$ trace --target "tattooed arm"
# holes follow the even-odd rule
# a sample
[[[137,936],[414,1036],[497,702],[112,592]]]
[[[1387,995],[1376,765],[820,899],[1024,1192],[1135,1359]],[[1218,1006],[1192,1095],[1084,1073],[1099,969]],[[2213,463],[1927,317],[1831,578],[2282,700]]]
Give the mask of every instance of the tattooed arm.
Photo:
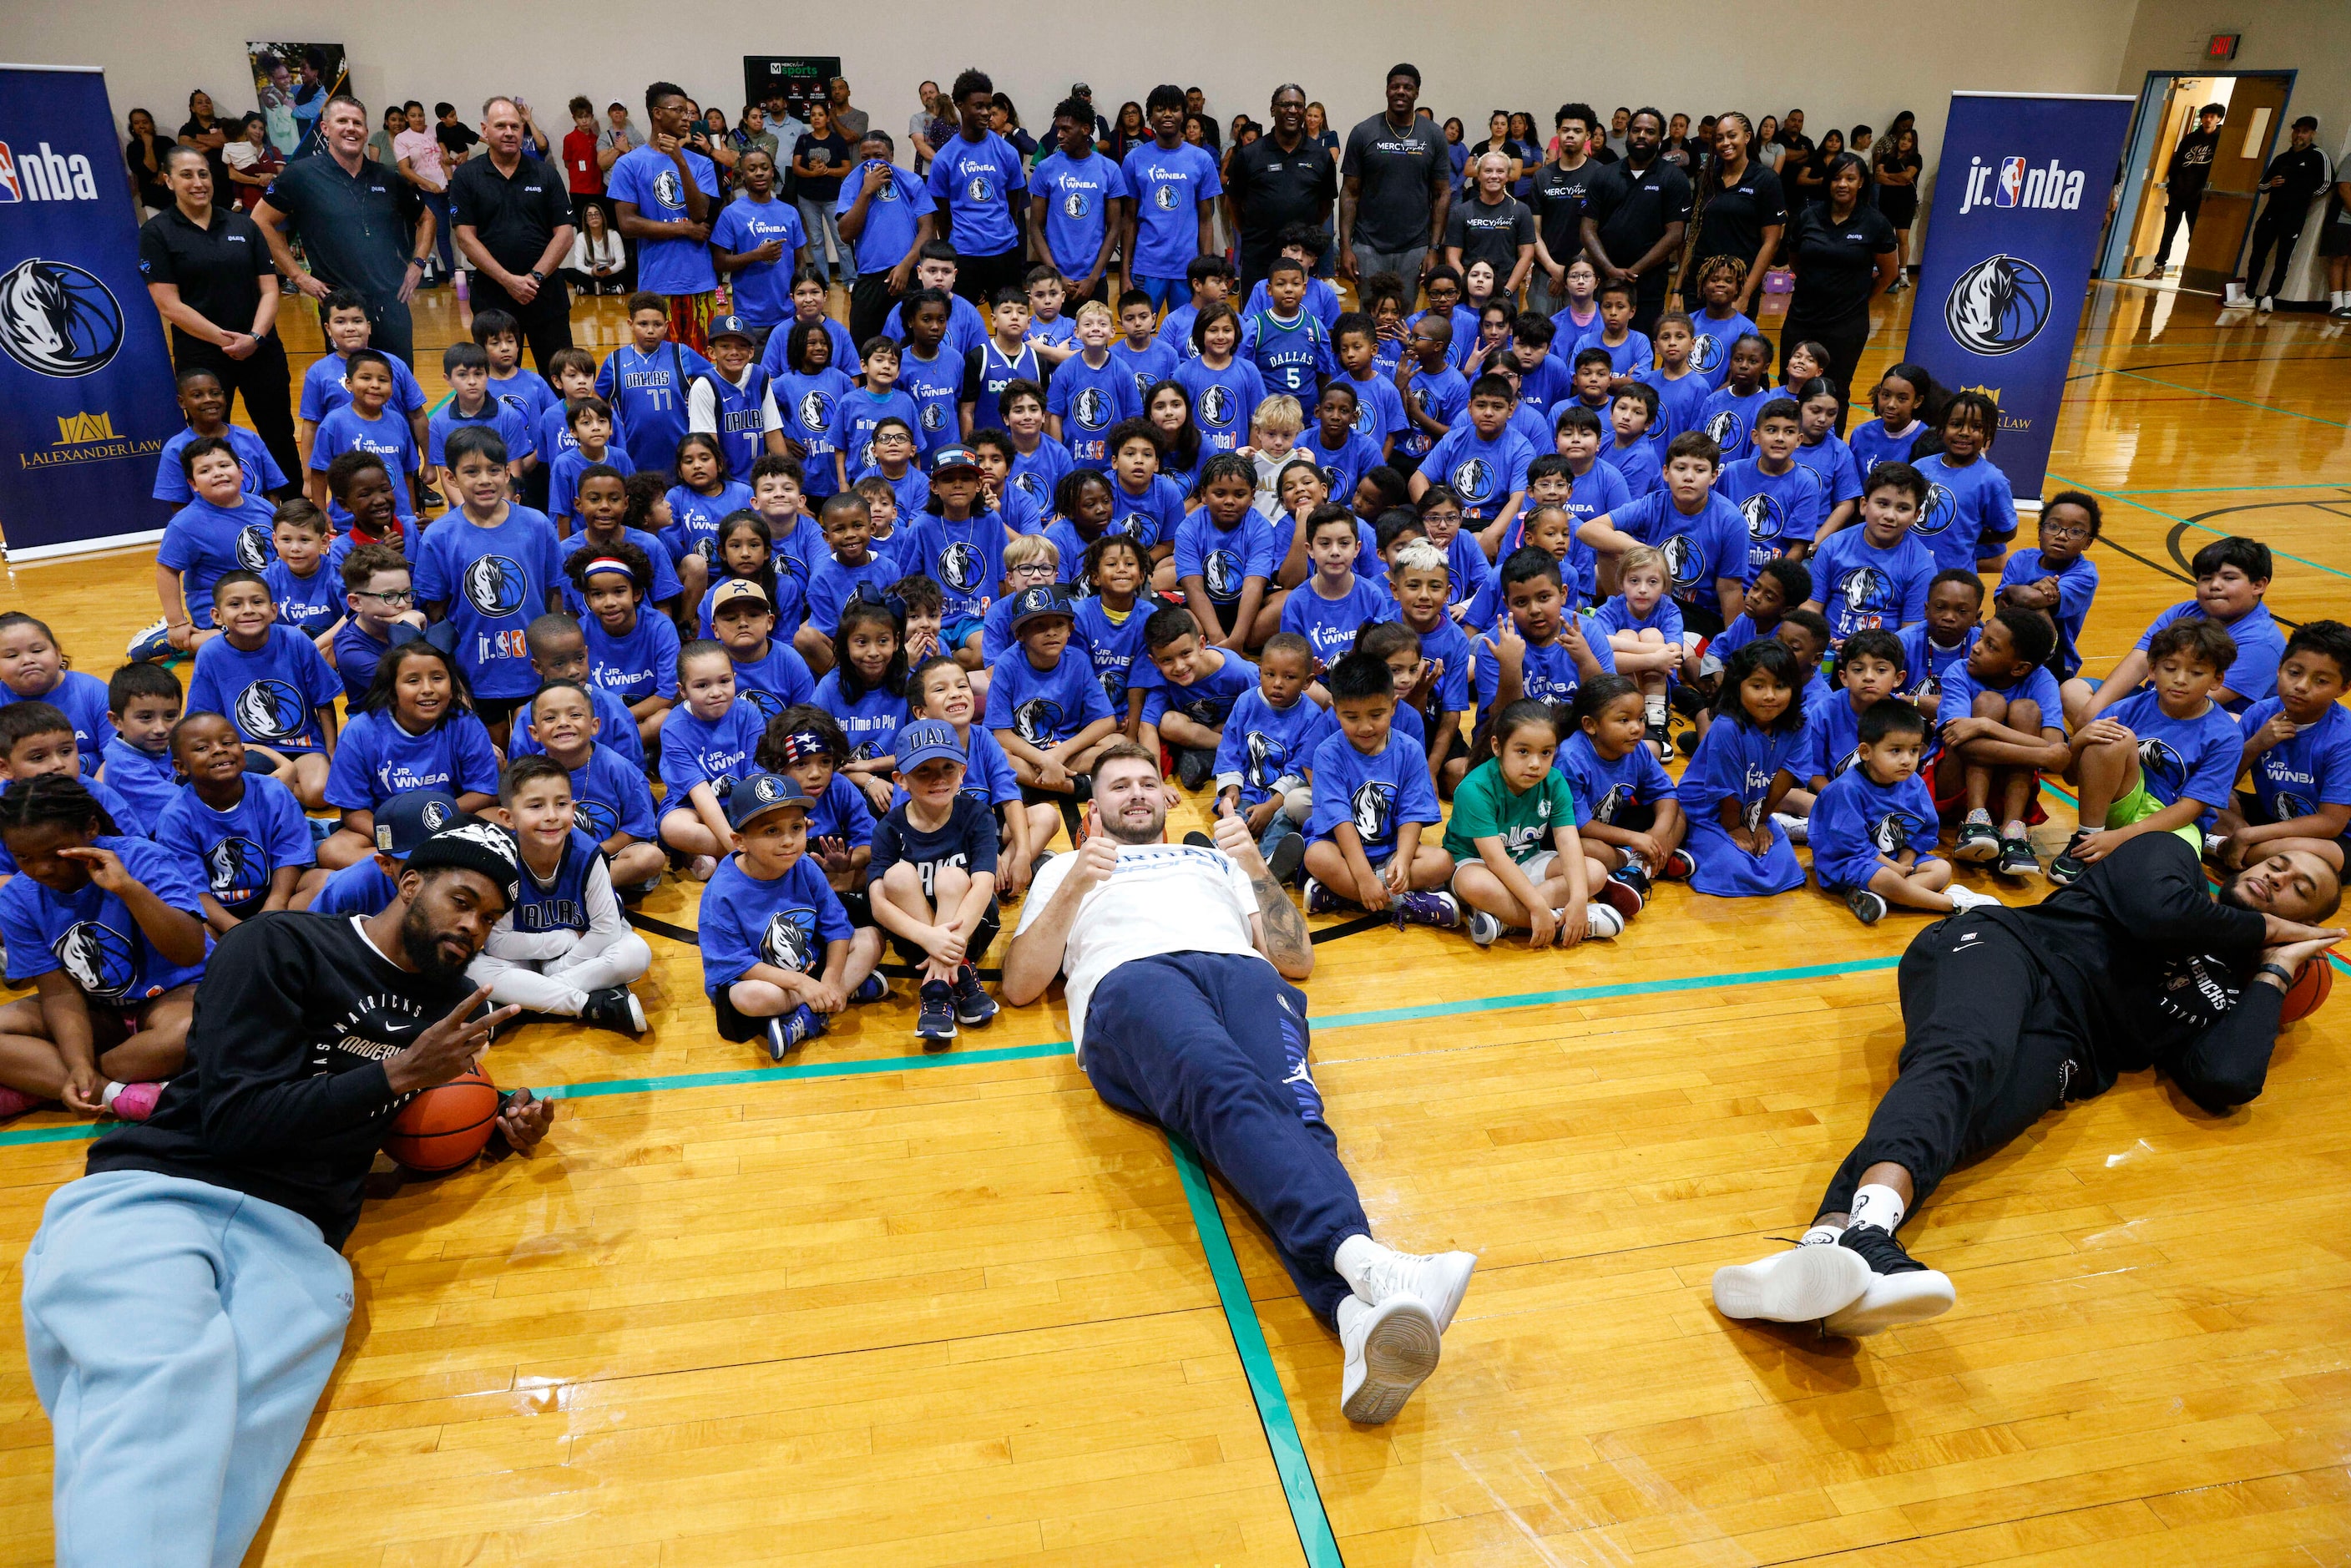
[[[1247,824],[1236,817],[1223,817],[1215,823],[1214,837],[1217,847],[1241,866],[1258,902],[1258,913],[1251,922],[1256,946],[1286,978],[1295,981],[1306,979],[1313,967],[1313,955],[1301,912],[1262,862]]]

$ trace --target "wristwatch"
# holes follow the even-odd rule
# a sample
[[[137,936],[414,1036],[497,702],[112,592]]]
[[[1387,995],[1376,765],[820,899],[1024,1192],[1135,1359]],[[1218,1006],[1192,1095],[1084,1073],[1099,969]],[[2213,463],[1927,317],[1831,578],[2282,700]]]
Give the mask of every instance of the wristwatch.
[[[543,283],[546,279],[546,275],[540,270],[535,267],[528,272],[528,276],[536,282]]]
[[[2256,974],[2266,974],[2275,976],[2283,987],[2290,988],[2294,982],[2294,976],[2279,964],[2266,962],[2257,967]]]

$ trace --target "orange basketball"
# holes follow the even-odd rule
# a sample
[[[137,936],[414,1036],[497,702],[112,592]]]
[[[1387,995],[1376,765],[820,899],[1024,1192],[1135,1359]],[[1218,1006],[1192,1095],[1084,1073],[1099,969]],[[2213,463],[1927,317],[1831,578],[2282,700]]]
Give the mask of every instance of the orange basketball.
[[[2315,1011],[2327,998],[2333,984],[2333,964],[2322,953],[2307,961],[2293,984],[2287,988],[2281,1008],[2281,1022],[2285,1025],[2294,1022]]]
[[[476,1068],[450,1082],[417,1093],[396,1117],[383,1151],[407,1169],[420,1174],[437,1175],[452,1171],[469,1162],[484,1148],[493,1134],[499,1107],[499,1092]]]

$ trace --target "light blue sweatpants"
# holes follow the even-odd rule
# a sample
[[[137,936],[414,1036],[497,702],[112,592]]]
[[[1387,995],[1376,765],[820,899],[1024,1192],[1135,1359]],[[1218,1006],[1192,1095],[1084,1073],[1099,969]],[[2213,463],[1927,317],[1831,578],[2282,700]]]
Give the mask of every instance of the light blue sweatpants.
[[[73,1182],[54,1194],[24,1262],[24,1312],[31,1378],[54,1427],[56,1562],[61,1565],[236,1568],[261,1523],[339,1356],[352,1304],[350,1268],[311,1222],[279,1206],[204,1183],[141,1172],[109,1172]]]

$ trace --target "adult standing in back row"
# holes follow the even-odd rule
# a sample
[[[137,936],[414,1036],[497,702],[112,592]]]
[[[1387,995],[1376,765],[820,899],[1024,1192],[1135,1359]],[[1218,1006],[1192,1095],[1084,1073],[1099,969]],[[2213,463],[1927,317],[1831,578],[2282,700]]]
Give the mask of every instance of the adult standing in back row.
[[[1683,297],[1692,314],[1706,308],[1701,285],[1708,262],[1720,256],[1736,259],[1746,269],[1732,309],[1751,317],[1754,299],[1764,274],[1779,253],[1789,214],[1779,175],[1751,159],[1752,131],[1745,114],[1731,110],[1719,117],[1715,137],[1716,159],[1707,174],[1706,201],[1697,218],[1698,231],[1689,266],[1683,274]]]
[[[1223,189],[1215,155],[1185,140],[1186,92],[1173,84],[1160,84],[1149,92],[1145,109],[1155,139],[1128,152],[1121,171],[1126,189],[1123,224],[1125,286],[1147,293],[1155,308],[1186,302],[1186,270],[1196,256],[1216,253],[1213,227],[1214,204]]]
[[[1026,190],[1026,171],[1019,151],[991,129],[995,90],[990,77],[967,68],[955,79],[952,100],[960,122],[958,131],[935,152],[926,185],[935,207],[946,211],[958,256],[955,292],[984,308],[998,287],[1020,288],[1024,273],[1022,235],[1009,194]],[[898,271],[911,271],[911,258],[935,235],[937,211],[923,217],[915,246]],[[893,283],[903,289],[903,277]]]
[[[340,93],[329,99],[319,123],[327,155],[298,158],[278,174],[250,215],[266,241],[277,270],[316,300],[342,287],[364,298],[371,328],[371,347],[413,364],[413,329],[408,305],[434,248],[435,220],[414,189],[390,169],[364,157],[369,129],[364,107],[357,99]],[[298,261],[287,235],[289,228],[298,233],[309,267]]]
[[[1648,334],[1662,312],[1672,260],[1679,249],[1692,206],[1692,186],[1684,172],[1659,155],[1665,123],[1663,111],[1646,106],[1629,117],[1624,157],[1593,183],[1583,227],[1587,250],[1604,279],[1629,282],[1636,287],[1633,330]]]
[[[1339,269],[1343,277],[1358,282],[1382,272],[1396,275],[1415,292],[1443,239],[1449,204],[1451,164],[1448,146],[1435,121],[1417,118],[1415,111],[1423,78],[1416,66],[1399,62],[1386,75],[1386,110],[1359,123],[1348,135],[1342,164]]]
[[[1302,87],[1293,83],[1279,87],[1270,99],[1269,132],[1232,150],[1226,174],[1227,196],[1236,236],[1242,298],[1279,256],[1280,235],[1297,225],[1323,230],[1327,226],[1338,192],[1337,168],[1326,149],[1305,131],[1308,104]]]
[[[1588,149],[1596,110],[1576,100],[1560,106],[1556,119],[1557,131],[1551,158],[1535,172],[1531,204],[1537,220],[1536,264],[1530,290],[1530,309],[1548,317],[1568,307],[1564,280],[1566,267],[1583,253],[1582,225],[1591,185],[1606,165],[1589,156]]]
[[[568,286],[556,273],[569,255],[574,233],[569,184],[546,159],[523,157],[526,121],[513,99],[496,96],[483,106],[483,131],[488,154],[459,163],[449,183],[447,204],[457,246],[476,271],[471,298],[475,311],[496,308],[514,315],[536,368],[545,375],[552,354],[572,346]]]
[[[928,231],[934,204],[923,182],[893,163],[893,140],[878,127],[870,128],[859,147],[860,163],[844,177],[835,204],[839,234],[851,247],[858,270],[851,293],[850,329],[852,340],[861,345],[881,333]]]
[[[720,181],[712,160],[684,144],[694,126],[694,106],[676,84],[660,80],[646,88],[645,100],[652,130],[650,141],[625,153],[612,165],[607,193],[616,205],[620,233],[638,245],[638,287],[668,299],[672,340],[700,353],[707,349],[706,329],[716,307],[716,274],[707,246]]]
[[[1870,333],[1869,304],[1892,283],[1898,271],[1896,235],[1883,214],[1862,201],[1867,175],[1859,157],[1839,152],[1829,162],[1826,199],[1807,204],[1791,226],[1787,261],[1795,272],[1794,287],[1782,337],[1782,371],[1797,343],[1814,340],[1828,350],[1829,364],[1823,368],[1839,400],[1837,432],[1842,433],[1860,357]]]

